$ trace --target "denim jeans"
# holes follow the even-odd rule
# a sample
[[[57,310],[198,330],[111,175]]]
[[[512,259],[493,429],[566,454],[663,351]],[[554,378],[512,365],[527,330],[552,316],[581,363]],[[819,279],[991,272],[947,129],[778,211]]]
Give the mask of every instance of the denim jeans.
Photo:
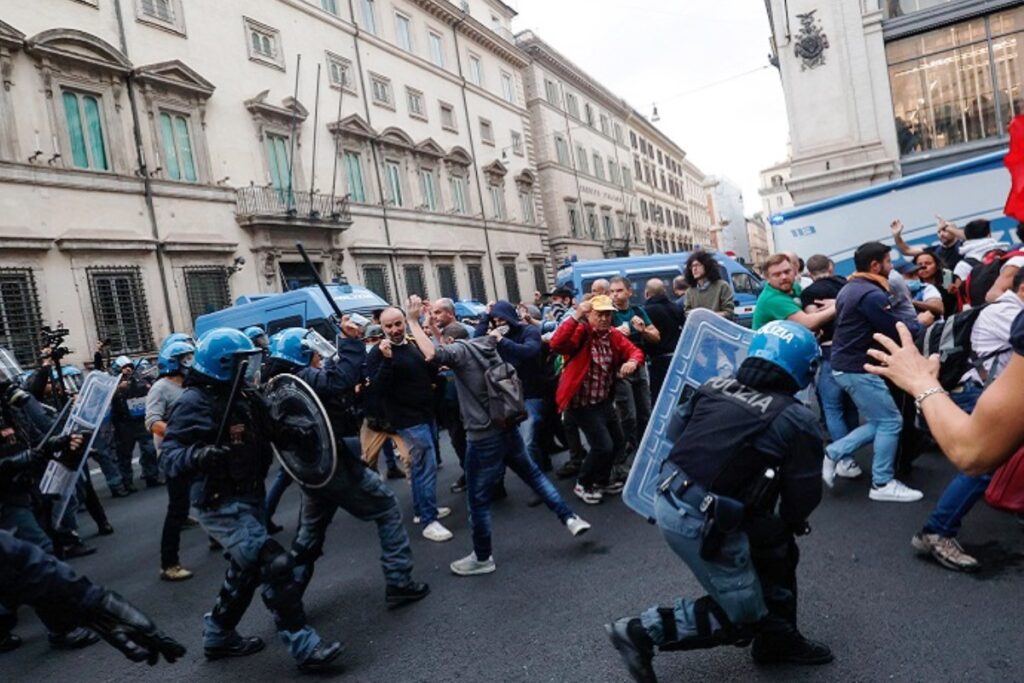
[[[47,553],[52,554],[54,550],[53,543],[42,527],[30,504],[20,505],[12,503],[0,502],[0,528],[10,532],[18,539],[37,545]]]
[[[437,467],[433,428],[429,422],[398,430],[398,434],[406,444],[410,452],[412,462],[411,469],[411,481],[413,501],[415,514],[420,518],[422,526],[425,527],[437,520],[436,481],[437,477]]]
[[[293,479],[282,466],[278,471],[267,492],[265,505],[267,518],[268,523],[273,518],[282,497],[287,488],[293,483]]]
[[[411,581],[413,562],[409,537],[402,521],[402,515],[395,495],[384,483],[377,473],[360,465],[359,472],[347,470],[336,475],[325,487],[318,489],[302,489],[302,504],[299,529],[295,542],[296,549],[309,559],[296,571],[304,588],[308,584],[313,572],[313,563],[322,553],[327,529],[338,509],[343,509],[361,521],[376,522],[381,550],[381,566],[387,585],[404,586]],[[339,464],[339,470],[345,468],[345,464]]]
[[[533,462],[540,466],[545,458],[540,441],[541,430],[543,419],[544,399],[540,398],[525,399],[525,404],[528,415],[528,419],[519,424],[520,433],[526,445],[528,454]]]
[[[258,576],[262,568],[260,553],[269,538],[264,525],[265,512],[262,505],[256,505],[238,501],[230,501],[217,508],[202,508],[198,510],[200,523],[208,534],[220,542],[227,557],[242,572]],[[321,641],[316,631],[307,624],[295,631],[279,630],[279,636],[288,647],[291,655],[299,662],[305,661]],[[214,647],[222,645],[231,640],[235,634],[234,628],[227,628],[217,623],[211,612],[204,615],[203,647]]]
[[[518,429],[513,428],[483,439],[468,441],[465,465],[468,504],[474,551],[479,560],[485,560],[492,555],[491,522],[490,506],[492,490],[503,474],[506,466],[516,474],[535,492],[563,523],[574,515],[554,486],[527,455],[525,446]]]
[[[958,473],[943,492],[925,524],[923,531],[947,537],[956,537],[961,529],[963,518],[983,496],[992,478],[991,475],[970,476]],[[965,385],[962,391],[951,392],[950,396],[957,405],[967,413],[972,413],[983,390],[981,385],[972,382]]]
[[[823,359],[819,371],[816,384],[818,397],[829,434],[832,441],[838,441],[859,426],[859,414],[850,396],[845,393],[833,375],[830,360]]]
[[[585,488],[608,484],[611,475],[614,455],[618,453],[623,453],[625,449],[625,441],[620,423],[612,401],[608,400],[602,403],[589,406],[568,409],[565,414],[584,434],[588,442],[589,450],[583,462],[578,480]]]
[[[873,441],[872,481],[875,486],[883,486],[894,478],[894,464],[902,428],[902,417],[885,382],[878,376],[865,373],[846,373],[833,370],[833,378],[853,400],[859,412],[867,421],[842,438],[826,447],[827,456],[836,461],[851,457],[862,446]]]

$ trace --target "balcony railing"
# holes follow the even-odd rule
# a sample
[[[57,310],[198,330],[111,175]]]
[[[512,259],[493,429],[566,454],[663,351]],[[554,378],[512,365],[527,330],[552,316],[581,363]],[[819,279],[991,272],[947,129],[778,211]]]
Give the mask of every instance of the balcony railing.
[[[249,220],[258,219],[276,219],[285,221],[318,222],[347,225],[352,223],[348,196],[334,196],[315,192],[278,189],[272,186],[251,186],[237,189],[236,194],[236,218]]]

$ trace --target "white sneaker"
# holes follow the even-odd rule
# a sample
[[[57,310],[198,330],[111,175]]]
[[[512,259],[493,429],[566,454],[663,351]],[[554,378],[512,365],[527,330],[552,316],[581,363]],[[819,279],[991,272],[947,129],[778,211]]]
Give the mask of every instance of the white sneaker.
[[[453,538],[452,532],[438,522],[434,521],[423,529],[422,536],[428,540],[436,542],[444,542]]]
[[[449,516],[452,512],[451,508],[447,507],[437,507],[437,519],[443,519]],[[413,524],[418,524],[421,522],[421,518],[418,516],[413,516]]]
[[[823,460],[822,474],[822,478],[825,484],[830,488],[834,487],[836,473],[837,467],[837,463],[826,454]]]
[[[885,502],[914,502],[923,499],[923,492],[908,487],[896,479],[892,479],[881,487],[873,486],[868,493],[871,500]]]
[[[603,499],[603,493],[595,488],[585,488],[582,484],[577,483],[574,488],[574,494],[584,502],[591,505],[596,505],[601,503]]]
[[[565,524],[570,532],[574,536],[581,536],[591,529],[591,525],[587,522],[577,515],[575,515],[566,520]]]
[[[853,458],[845,458],[837,463],[835,467],[835,476],[847,479],[855,479],[860,477],[863,473],[859,466]]]
[[[496,570],[496,565],[492,556],[483,561],[478,560],[475,553],[471,554],[461,559],[451,563],[450,568],[453,573],[460,576],[471,576],[492,573]]]

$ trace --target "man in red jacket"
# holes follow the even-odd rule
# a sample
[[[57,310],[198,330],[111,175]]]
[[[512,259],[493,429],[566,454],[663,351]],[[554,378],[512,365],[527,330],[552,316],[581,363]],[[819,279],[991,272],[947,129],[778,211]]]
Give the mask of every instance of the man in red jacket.
[[[571,317],[558,327],[550,342],[550,349],[565,356],[566,360],[556,393],[559,412],[567,411],[586,436],[590,447],[573,493],[587,504],[599,504],[605,494],[621,493],[622,484],[609,485],[614,454],[624,449],[624,437],[613,403],[614,379],[631,375],[644,363],[644,354],[621,331],[612,328],[612,316],[615,306],[607,295],[598,295],[579,304]]]

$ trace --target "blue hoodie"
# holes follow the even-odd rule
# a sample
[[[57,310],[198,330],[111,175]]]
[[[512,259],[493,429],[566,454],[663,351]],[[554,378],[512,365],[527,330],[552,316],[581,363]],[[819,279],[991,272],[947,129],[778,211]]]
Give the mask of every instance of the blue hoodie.
[[[475,331],[475,337],[483,336],[488,333],[489,323],[493,319],[499,324],[508,324],[509,330],[498,344],[497,349],[500,357],[514,367],[522,383],[525,399],[543,398],[542,367],[542,342],[539,328],[521,321],[515,307],[507,301],[500,300],[494,304],[491,313],[482,315]]]

